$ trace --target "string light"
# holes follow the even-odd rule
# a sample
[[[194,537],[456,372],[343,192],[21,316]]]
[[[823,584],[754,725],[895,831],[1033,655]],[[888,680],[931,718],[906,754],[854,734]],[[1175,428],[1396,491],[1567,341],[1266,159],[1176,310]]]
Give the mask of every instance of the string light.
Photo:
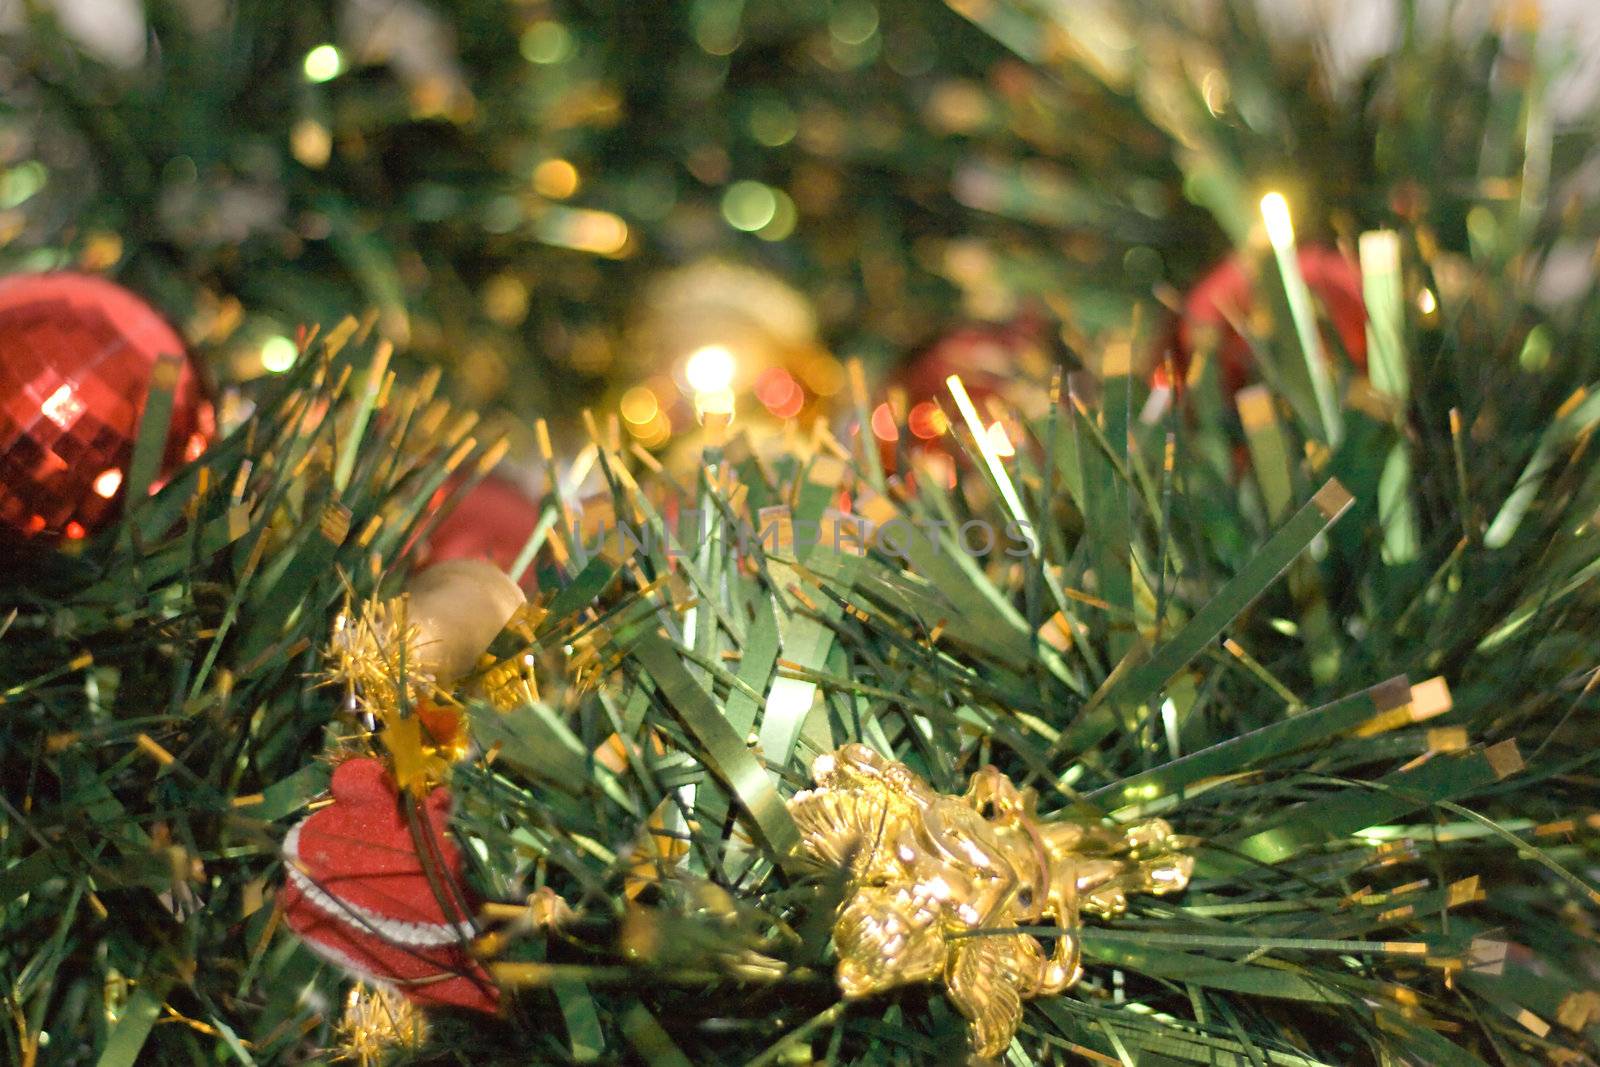
[[[718,344],[702,346],[690,354],[685,364],[685,377],[692,390],[698,394],[713,394],[728,390],[732,385],[737,367],[734,355],[728,347]]]
[[[697,413],[702,419],[714,415],[726,416],[731,419],[735,411],[735,398],[731,389],[698,392],[694,400]]]
[[[94,480],[93,489],[96,494],[105,499],[112,499],[120,488],[123,478],[123,472],[118,468],[108,468],[100,473]]]
[[[1269,192],[1261,200],[1261,211],[1270,243],[1275,250],[1285,250],[1294,247],[1295,236],[1287,200],[1278,192]]]

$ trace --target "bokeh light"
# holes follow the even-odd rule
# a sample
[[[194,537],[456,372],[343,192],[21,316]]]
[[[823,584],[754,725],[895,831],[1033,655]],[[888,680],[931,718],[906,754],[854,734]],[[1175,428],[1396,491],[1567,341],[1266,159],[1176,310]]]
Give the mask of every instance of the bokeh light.
[[[802,409],[805,401],[804,390],[788,371],[780,367],[773,367],[765,371],[757,380],[754,390],[757,398],[773,417],[784,419],[796,417]]]
[[[747,232],[759,231],[773,221],[778,211],[777,197],[773,189],[759,182],[748,180],[741,180],[730,185],[723,195],[721,208],[724,219],[736,229]]]
[[[543,65],[560,63],[571,56],[575,49],[571,34],[561,23],[546,20],[535,23],[526,30],[520,40],[520,52],[530,62]]]
[[[772,189],[774,211],[767,223],[755,231],[758,237],[770,241],[782,240],[792,234],[799,217],[795,203],[787,194],[780,190]]]
[[[660,404],[653,390],[646,386],[636,386],[624,393],[619,404],[620,412],[625,422],[633,426],[648,426],[657,418],[661,411]]]
[[[264,370],[273,373],[283,373],[292,368],[298,357],[298,350],[293,340],[285,336],[278,335],[268,338],[260,347],[260,363]]]
[[[1003,423],[996,421],[989,426],[986,434],[989,446],[995,455],[1002,457],[1010,457],[1015,455],[1015,448]]]
[[[925,400],[913,406],[909,413],[907,422],[910,432],[919,439],[928,440],[942,435],[948,429],[948,420],[935,401]]]
[[[327,164],[331,156],[333,143],[331,133],[325,125],[313,118],[308,117],[300,119],[291,130],[291,153],[298,162],[313,169],[319,169]]]
[[[93,492],[105,499],[111,499],[115,496],[123,481],[123,472],[118,468],[113,467],[102,471],[93,481]]]
[[[1283,195],[1277,192],[1269,192],[1261,200],[1261,211],[1269,239],[1274,248],[1281,249],[1291,248],[1294,244],[1294,231],[1288,204]]]
[[[900,435],[893,412],[887,403],[880,403],[874,410],[871,416],[871,426],[873,434],[880,440],[888,442],[898,441]]]
[[[303,62],[303,68],[306,79],[313,83],[323,83],[339,76],[344,71],[344,61],[339,49],[334,45],[324,43],[310,50],[306,55]]]
[[[535,225],[535,231],[540,239],[552,245],[608,256],[619,255],[626,248],[629,237],[629,228],[622,218],[609,212],[563,207],[553,207],[540,217]]]
[[[532,176],[534,189],[541,195],[554,199],[566,199],[575,194],[579,186],[579,174],[574,165],[565,159],[554,158],[543,161],[535,169]]]

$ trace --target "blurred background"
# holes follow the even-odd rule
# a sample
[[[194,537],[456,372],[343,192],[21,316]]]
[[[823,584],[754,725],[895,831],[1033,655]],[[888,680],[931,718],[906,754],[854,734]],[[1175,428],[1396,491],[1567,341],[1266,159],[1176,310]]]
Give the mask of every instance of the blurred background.
[[[582,405],[618,412],[635,443],[656,451],[695,418],[695,397],[733,390],[744,418],[849,417],[847,360],[860,358],[871,387],[928,393],[952,369],[996,385],[1053,362],[1092,369],[1108,354],[1147,370],[1184,343],[1186,299],[1238,249],[1258,244],[1261,194],[1282,191],[1303,244],[1353,262],[1356,235],[1379,225],[1418,227],[1437,278],[1409,289],[1422,306],[1483,267],[1523,272],[1532,316],[1571,314],[1594,284],[1595,94],[1600,81],[1600,16],[1588,2],[1120,2],[1116,0],[453,0],[0,0],[0,270],[75,268],[110,275],[154,301],[190,340],[223,407],[247,405],[252,383],[292,366],[300,327],[371,309],[404,365],[441,367],[444,390],[513,433],[512,462],[532,453],[531,419],[544,415],[569,436]],[[1338,327],[1338,303],[1306,268],[1322,314]]]

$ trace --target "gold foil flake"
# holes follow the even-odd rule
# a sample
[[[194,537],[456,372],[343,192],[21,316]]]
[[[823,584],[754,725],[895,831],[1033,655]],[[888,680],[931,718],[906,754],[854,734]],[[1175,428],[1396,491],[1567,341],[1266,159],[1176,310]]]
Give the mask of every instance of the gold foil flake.
[[[1528,1009],[1522,1009],[1515,1017],[1516,1021],[1538,1037],[1543,1038],[1547,1036],[1550,1030],[1550,1025],[1541,1018]]]
[[[164,767],[171,765],[175,762],[175,757],[166,749],[147,734],[141,732],[137,735],[136,740],[137,747],[148,756]]]
[[[487,922],[507,922],[520,929],[539,930],[554,929],[569,923],[577,918],[577,913],[565,900],[546,885],[528,895],[525,903],[519,904],[492,902],[483,904],[478,917]]]
[[[1561,1002],[1557,1010],[1556,1019],[1557,1023],[1565,1028],[1576,1032],[1584,1030],[1596,1021],[1600,1021],[1600,993],[1593,990],[1585,990],[1567,995]]]
[[[1495,744],[1484,750],[1483,754],[1497,780],[1503,779],[1521,770],[1524,764],[1515,740],[1511,739]]]
[[[1109,918],[1125,912],[1129,892],[1170,893],[1186,887],[1194,863],[1166,822],[1158,819],[1118,828],[1039,818],[1033,789],[1020,790],[993,766],[974,773],[965,795],[941,795],[907,767],[856,743],[819,757],[812,767],[817,788],[797,794],[788,804],[812,860],[847,871],[850,885],[833,930],[839,956],[836,978],[846,997],[864,997],[898,985],[943,978],[950,998],[969,1021],[972,1046],[980,1056],[996,1056],[1008,1046],[1021,1021],[1023,1000],[1070,988],[1081,977],[1079,926],[1082,912]],[[1047,924],[1061,929],[1050,954],[1036,937],[1010,928]]]
[[[638,835],[633,848],[629,869],[624,878],[624,893],[629,901],[634,901],[646,890],[672,874],[680,861],[689,853],[689,842],[683,835],[672,832],[669,822],[675,811],[675,803],[665,799],[653,812]]]
[[[1486,893],[1480,888],[1480,875],[1473,875],[1452,883],[1447,887],[1446,908],[1453,908],[1485,899]]]

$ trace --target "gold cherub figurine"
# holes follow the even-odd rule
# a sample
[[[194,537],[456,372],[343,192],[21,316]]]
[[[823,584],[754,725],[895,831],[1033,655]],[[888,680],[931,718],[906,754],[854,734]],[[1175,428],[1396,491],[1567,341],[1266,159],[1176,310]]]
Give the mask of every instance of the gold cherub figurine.
[[[1127,892],[1172,893],[1187,886],[1194,859],[1177,851],[1185,843],[1160,819],[1114,828],[1039,818],[1033,789],[1020,790],[992,765],[975,772],[965,795],[940,795],[909,768],[857,743],[817,757],[812,769],[817,788],[796,794],[788,803],[810,858],[848,871],[850,886],[833,931],[839,957],[837,980],[846,997],[864,997],[897,985],[944,978],[949,996],[969,1022],[973,1049],[982,1057],[997,1057],[1010,1043],[1022,1019],[1022,1000],[1063,991],[1080,978],[1080,914],[1114,917],[1127,909]],[[1048,957],[1038,939],[1013,928],[1046,924],[1061,929]]]

